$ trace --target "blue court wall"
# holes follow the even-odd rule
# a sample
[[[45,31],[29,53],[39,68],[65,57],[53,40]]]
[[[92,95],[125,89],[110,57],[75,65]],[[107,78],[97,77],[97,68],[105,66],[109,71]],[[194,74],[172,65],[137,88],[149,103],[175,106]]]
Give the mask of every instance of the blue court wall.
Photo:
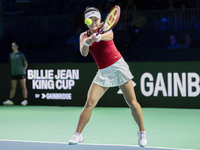
[[[178,108],[200,108],[200,62],[132,62],[128,63],[131,71],[134,76],[133,83],[137,99],[142,107]],[[42,105],[65,106],[84,106],[87,96],[87,92],[92,81],[97,71],[96,63],[41,63],[35,64],[29,64],[27,71],[27,86],[29,98],[29,105]],[[100,100],[97,105],[100,107],[128,107],[118,86],[113,88],[110,88]],[[10,90],[10,68],[9,64],[0,64],[1,74],[0,82],[1,86],[0,87],[1,95],[0,104],[8,98]],[[23,98],[21,89],[19,83],[18,84],[16,94],[13,100],[18,105]]]

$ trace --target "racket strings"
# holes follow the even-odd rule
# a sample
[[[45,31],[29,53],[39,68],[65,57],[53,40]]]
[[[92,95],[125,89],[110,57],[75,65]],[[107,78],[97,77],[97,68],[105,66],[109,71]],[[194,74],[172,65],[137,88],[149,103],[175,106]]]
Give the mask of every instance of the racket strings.
[[[101,33],[106,32],[112,29],[117,23],[119,19],[120,13],[120,7],[116,5],[117,6],[114,6],[106,17],[105,21],[102,26],[100,30],[97,34],[97,35]]]

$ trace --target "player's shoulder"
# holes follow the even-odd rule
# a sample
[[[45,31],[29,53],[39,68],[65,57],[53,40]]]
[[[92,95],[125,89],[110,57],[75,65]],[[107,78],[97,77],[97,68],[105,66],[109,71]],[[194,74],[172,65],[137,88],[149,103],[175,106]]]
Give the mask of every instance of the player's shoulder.
[[[9,55],[10,58],[12,55],[15,55],[14,51],[13,53],[12,51]]]
[[[25,56],[23,52],[19,51],[18,50],[18,54],[21,56]]]
[[[18,51],[19,56],[20,55],[22,55],[24,54],[20,51]]]
[[[83,35],[87,34],[87,31],[85,31],[80,34]]]
[[[80,34],[80,38],[82,38],[82,37],[87,35],[87,31],[85,31]]]

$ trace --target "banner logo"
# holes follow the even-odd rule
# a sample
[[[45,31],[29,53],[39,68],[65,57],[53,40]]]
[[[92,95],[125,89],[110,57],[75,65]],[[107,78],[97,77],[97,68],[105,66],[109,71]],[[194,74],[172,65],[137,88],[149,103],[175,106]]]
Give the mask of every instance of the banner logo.
[[[157,97],[159,93],[160,94],[164,97],[179,97],[177,96],[186,97],[197,97],[200,93],[200,78],[198,74],[194,72],[187,72],[189,73],[184,72],[180,74],[176,73],[170,73],[172,72],[167,73],[167,75],[160,72],[161,73],[158,73],[156,77],[152,77],[154,76],[150,73],[145,73],[141,76],[140,83],[141,93],[145,96],[147,97],[152,96]],[[164,75],[166,75],[166,80],[164,80]]]
[[[37,93],[35,94],[35,98],[47,99],[48,100],[52,99],[57,100],[71,100],[72,98],[72,94],[70,93],[58,93],[54,91],[54,93],[49,93],[49,90],[72,90],[72,89],[75,85],[75,81],[78,80],[79,80],[79,69],[57,69],[54,73],[54,70],[52,69],[28,69],[27,72],[27,79],[32,81],[32,90],[41,90],[48,90],[48,93]]]

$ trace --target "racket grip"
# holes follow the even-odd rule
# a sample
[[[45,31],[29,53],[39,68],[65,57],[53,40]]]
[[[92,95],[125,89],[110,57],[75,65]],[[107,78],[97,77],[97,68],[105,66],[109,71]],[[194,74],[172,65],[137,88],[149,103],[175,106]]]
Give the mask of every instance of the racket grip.
[[[101,34],[99,34],[95,36],[98,37],[97,41],[95,42],[99,42],[100,41],[102,37]]]
[[[96,32],[95,37],[97,37],[99,33],[97,33]]]

